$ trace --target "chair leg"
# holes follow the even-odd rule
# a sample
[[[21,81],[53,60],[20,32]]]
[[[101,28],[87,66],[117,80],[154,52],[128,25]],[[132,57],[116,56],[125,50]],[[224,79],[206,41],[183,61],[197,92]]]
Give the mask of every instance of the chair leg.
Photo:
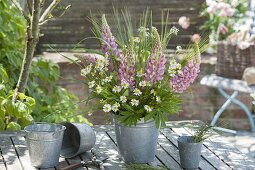
[[[231,99],[232,102],[240,107],[245,112],[250,124],[251,130],[253,132],[255,132],[255,127],[254,120],[252,114],[246,105],[242,102],[236,99],[235,98],[235,97]],[[218,89],[222,96],[223,96],[227,99],[231,98],[232,95],[230,96],[223,90],[219,88]]]
[[[216,123],[219,118],[225,109],[230,105],[232,100],[238,95],[238,91],[234,91],[232,95],[227,98],[227,100],[221,107],[214,116],[212,120],[210,125],[213,126],[215,126]],[[223,90],[218,88],[218,89],[222,95],[221,90],[223,91]]]

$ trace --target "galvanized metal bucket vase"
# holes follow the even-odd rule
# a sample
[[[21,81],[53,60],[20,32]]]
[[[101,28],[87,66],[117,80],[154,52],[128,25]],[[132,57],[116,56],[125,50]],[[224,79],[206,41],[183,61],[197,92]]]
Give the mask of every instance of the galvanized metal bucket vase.
[[[180,137],[179,137],[177,141],[178,141],[178,145],[180,158],[181,167],[187,169],[197,169],[199,166],[199,164],[201,156],[201,152],[202,142],[200,143],[193,143],[192,141],[192,137],[190,136],[182,136]]]
[[[28,126],[23,129],[27,132],[26,137],[29,153],[31,164],[33,166],[39,168],[47,168],[57,166],[59,161],[60,151],[62,143],[64,131],[66,127],[58,124],[36,123]]]
[[[117,142],[120,154],[123,158],[126,163],[142,163],[140,164],[153,162],[155,158],[156,150],[157,143],[159,130],[156,128],[154,120],[150,120],[146,122],[142,121],[138,122],[136,126],[127,126],[121,125],[116,118],[114,118],[115,126],[115,130]]]

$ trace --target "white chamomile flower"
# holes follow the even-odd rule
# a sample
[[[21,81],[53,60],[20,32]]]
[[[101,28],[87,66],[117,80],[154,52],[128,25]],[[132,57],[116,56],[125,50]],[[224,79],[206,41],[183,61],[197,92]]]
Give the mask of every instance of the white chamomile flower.
[[[161,98],[158,96],[156,96],[156,102],[161,103]]]
[[[88,83],[89,87],[89,88],[93,88],[95,85],[95,81],[93,81],[95,80],[91,81]]]
[[[100,71],[103,70],[105,63],[104,65],[104,61],[99,59],[100,60],[96,60],[95,69]]]
[[[81,70],[81,75],[84,76],[85,76],[91,72],[92,67],[92,63],[85,68]]]
[[[102,87],[98,85],[96,88],[96,91],[99,95],[102,91]]]
[[[140,41],[139,37],[135,37],[134,40],[134,42],[139,43]]]
[[[119,107],[120,107],[120,104],[119,103],[115,103],[112,107],[112,110],[115,112],[117,112]]]
[[[170,29],[170,34],[174,34],[177,35],[179,31],[179,29],[174,26]]]
[[[123,81],[122,83],[121,81],[121,86],[125,89],[127,89],[129,87],[129,83],[125,81]]]
[[[111,105],[109,104],[104,104],[103,109],[104,112],[110,112],[111,110]]]
[[[139,96],[143,93],[137,88],[136,87],[133,91],[134,95]]]
[[[177,52],[178,52],[182,51],[182,47],[181,46],[177,46],[176,48]]]
[[[133,99],[131,101],[131,105],[134,106],[138,106],[139,104],[139,100]]]
[[[143,80],[144,81],[139,82],[139,86],[141,87],[145,87],[147,84],[147,82]]]
[[[121,86],[119,86],[115,85],[112,90],[114,93],[120,92],[121,90]]]
[[[152,107],[148,106],[149,105],[144,105],[144,109],[148,112],[151,112],[152,111]]]
[[[104,81],[104,82],[108,83],[106,82],[111,82],[111,81],[113,77],[111,76],[109,76],[105,78]]]
[[[126,96],[120,96],[120,100],[122,103],[126,103],[127,99]]]

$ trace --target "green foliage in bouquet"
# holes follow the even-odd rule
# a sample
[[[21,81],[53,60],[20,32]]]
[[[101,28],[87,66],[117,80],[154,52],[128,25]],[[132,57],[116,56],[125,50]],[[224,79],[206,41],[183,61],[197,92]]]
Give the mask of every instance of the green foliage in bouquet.
[[[133,29],[134,27],[131,22],[131,18],[127,10],[123,10],[120,15],[117,10],[114,10],[114,17],[116,21],[117,29],[116,38],[112,33],[104,14],[101,21],[92,16],[91,21],[93,25],[92,30],[99,42],[102,50],[101,55],[97,57],[89,56],[82,58],[85,68],[81,70],[81,74],[88,79],[87,84],[90,90],[90,95],[88,100],[95,98],[100,99],[99,105],[99,109],[103,109],[104,112],[111,112],[115,114],[120,122],[125,125],[134,125],[143,118],[146,121],[150,119],[154,119],[157,127],[164,126],[168,119],[167,115],[177,113],[180,109],[181,100],[179,94],[186,90],[190,84],[194,81],[198,74],[200,62],[200,48],[204,49],[204,42],[193,44],[185,53],[183,58],[178,62],[175,58],[181,53],[178,49],[173,58],[168,61],[164,53],[171,36],[177,35],[178,29],[174,27],[170,28],[167,27],[168,14],[160,35],[155,27],[152,26],[151,14],[148,9],[144,14],[137,29]]]
[[[203,6],[202,15],[206,17],[206,20],[202,28],[210,32],[209,38],[211,43],[214,44],[218,41],[224,40],[231,34],[235,32],[239,31],[240,27],[244,23],[245,19],[245,12],[247,11],[248,5],[248,1],[246,0],[207,0]]]

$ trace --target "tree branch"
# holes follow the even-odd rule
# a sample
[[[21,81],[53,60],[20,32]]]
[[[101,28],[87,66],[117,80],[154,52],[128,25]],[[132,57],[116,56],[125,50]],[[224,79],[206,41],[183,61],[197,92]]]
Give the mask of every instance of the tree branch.
[[[44,12],[41,16],[39,20],[40,23],[44,22],[48,17],[48,16],[52,11],[58,4],[58,3],[62,1],[60,0],[53,0],[52,2]]]
[[[11,1],[20,12],[27,21],[29,24],[30,22],[30,18],[29,18],[21,7],[19,3],[15,0],[11,0]]]

